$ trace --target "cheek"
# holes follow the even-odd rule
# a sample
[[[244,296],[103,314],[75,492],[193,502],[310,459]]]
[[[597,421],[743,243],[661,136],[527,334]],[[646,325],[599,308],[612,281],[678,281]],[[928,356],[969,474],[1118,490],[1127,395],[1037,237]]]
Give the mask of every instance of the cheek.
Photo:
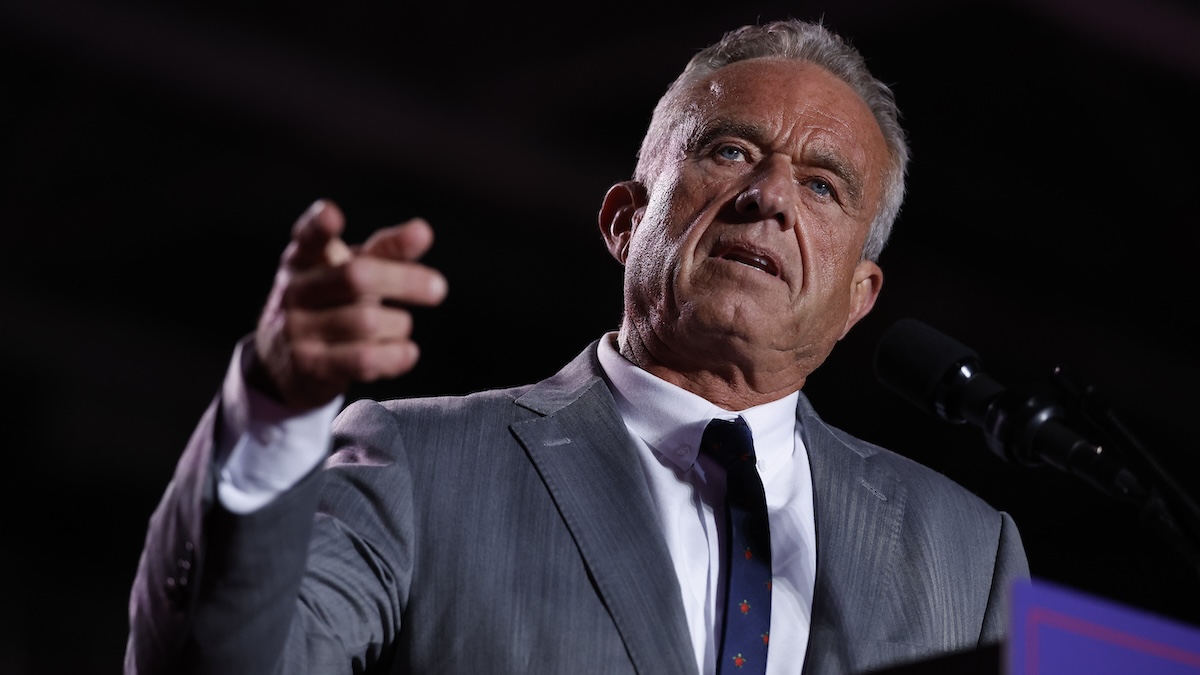
[[[665,189],[657,189],[652,193],[646,205],[642,210],[631,235],[630,246],[630,255],[637,258],[633,263],[646,267],[660,266],[673,256],[681,234],[680,215],[677,211],[677,188],[673,185]]]
[[[826,213],[816,214],[810,213],[801,225],[799,232],[810,272],[819,279],[824,280],[835,274],[838,264],[843,257],[844,238],[839,231],[840,225]]]
[[[628,292],[643,297],[658,295],[656,288],[661,285],[656,276],[668,266],[669,247],[661,237],[661,230],[655,226],[656,220],[655,215],[648,210],[631,235],[625,269],[626,287]]]
[[[680,232],[674,231],[672,214],[666,202],[648,204],[644,216],[631,237],[625,275],[627,297],[649,313],[651,307],[658,307],[660,311],[672,303],[678,291],[677,285],[683,269],[689,263],[684,259],[688,254]]]
[[[804,249],[805,266],[808,271],[806,284],[834,304],[849,303],[848,295],[854,271],[860,259],[864,234],[857,233],[860,228],[851,223],[826,220],[802,229],[801,235]]]
[[[632,289],[636,289],[639,294],[645,297],[656,297],[661,295],[665,286],[679,265],[677,248],[661,228],[646,227],[647,219],[640,230],[635,233],[631,240],[629,256],[626,266],[626,279]]]
[[[652,189],[631,235],[626,277],[640,286],[642,295],[655,296],[672,293],[671,287],[688,277],[703,229],[696,224],[705,220],[703,215],[713,201],[706,196],[716,192],[709,184],[692,175],[677,172],[662,176]]]

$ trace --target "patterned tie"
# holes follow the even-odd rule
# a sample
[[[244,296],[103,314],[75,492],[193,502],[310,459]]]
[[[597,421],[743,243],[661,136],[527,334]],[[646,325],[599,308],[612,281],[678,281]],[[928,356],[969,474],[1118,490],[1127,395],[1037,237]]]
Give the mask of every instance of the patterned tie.
[[[729,543],[723,553],[727,573],[721,643],[718,652],[717,675],[756,673],[765,673],[767,656],[771,598],[771,551],[764,490],[755,466],[756,462],[751,433],[744,419],[739,417],[734,421],[714,419],[706,426],[700,449],[726,468],[727,478],[725,541]]]

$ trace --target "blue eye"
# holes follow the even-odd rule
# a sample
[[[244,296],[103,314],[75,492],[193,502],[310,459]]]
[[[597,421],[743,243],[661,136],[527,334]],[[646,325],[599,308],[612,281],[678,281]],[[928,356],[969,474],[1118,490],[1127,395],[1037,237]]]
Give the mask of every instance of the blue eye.
[[[823,197],[831,196],[833,192],[832,184],[820,178],[811,178],[804,182],[817,194]]]
[[[736,146],[728,145],[719,146],[716,154],[724,159],[732,161],[743,161],[745,158],[744,152]]]

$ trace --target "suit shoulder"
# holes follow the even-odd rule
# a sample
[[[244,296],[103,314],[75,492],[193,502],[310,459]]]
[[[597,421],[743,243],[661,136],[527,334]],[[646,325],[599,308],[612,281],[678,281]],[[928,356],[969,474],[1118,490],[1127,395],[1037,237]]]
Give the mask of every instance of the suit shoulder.
[[[378,400],[365,398],[356,400],[348,404],[339,417],[357,418],[385,413],[398,418],[422,418],[437,417],[448,418],[477,415],[481,410],[506,407],[513,404],[532,385],[525,385],[517,387],[490,389],[463,395],[418,396]]]
[[[894,450],[860,438],[838,428],[826,425],[828,429],[841,441],[864,457],[869,462],[885,468],[909,489],[910,494],[917,499],[936,499],[940,501],[950,501],[960,508],[968,508],[982,512],[990,516],[998,513],[998,509],[951,477]]]

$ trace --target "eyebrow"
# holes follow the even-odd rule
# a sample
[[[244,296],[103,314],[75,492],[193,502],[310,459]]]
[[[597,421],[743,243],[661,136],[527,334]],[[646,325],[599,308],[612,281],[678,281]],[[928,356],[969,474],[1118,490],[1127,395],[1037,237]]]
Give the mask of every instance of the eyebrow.
[[[760,125],[729,120],[719,120],[707,126],[697,127],[689,137],[686,147],[687,152],[692,153],[708,145],[716,138],[723,136],[732,136],[745,139],[762,147],[767,144],[766,133]],[[804,162],[831,172],[844,183],[846,192],[850,200],[857,205],[861,202],[864,186],[862,176],[840,155],[823,148],[813,149],[809,148],[803,158]]]
[[[825,169],[836,175],[845,184],[848,197],[856,206],[861,202],[863,191],[863,181],[857,172],[839,155],[823,149],[818,149],[806,154],[805,161],[814,165]]]
[[[728,120],[718,120],[713,123],[705,126],[699,126],[694,129],[688,140],[687,147],[687,152],[694,152],[699,148],[705,147],[718,137],[727,135],[747,139],[761,146],[765,144],[765,133],[761,126],[753,124]]]

